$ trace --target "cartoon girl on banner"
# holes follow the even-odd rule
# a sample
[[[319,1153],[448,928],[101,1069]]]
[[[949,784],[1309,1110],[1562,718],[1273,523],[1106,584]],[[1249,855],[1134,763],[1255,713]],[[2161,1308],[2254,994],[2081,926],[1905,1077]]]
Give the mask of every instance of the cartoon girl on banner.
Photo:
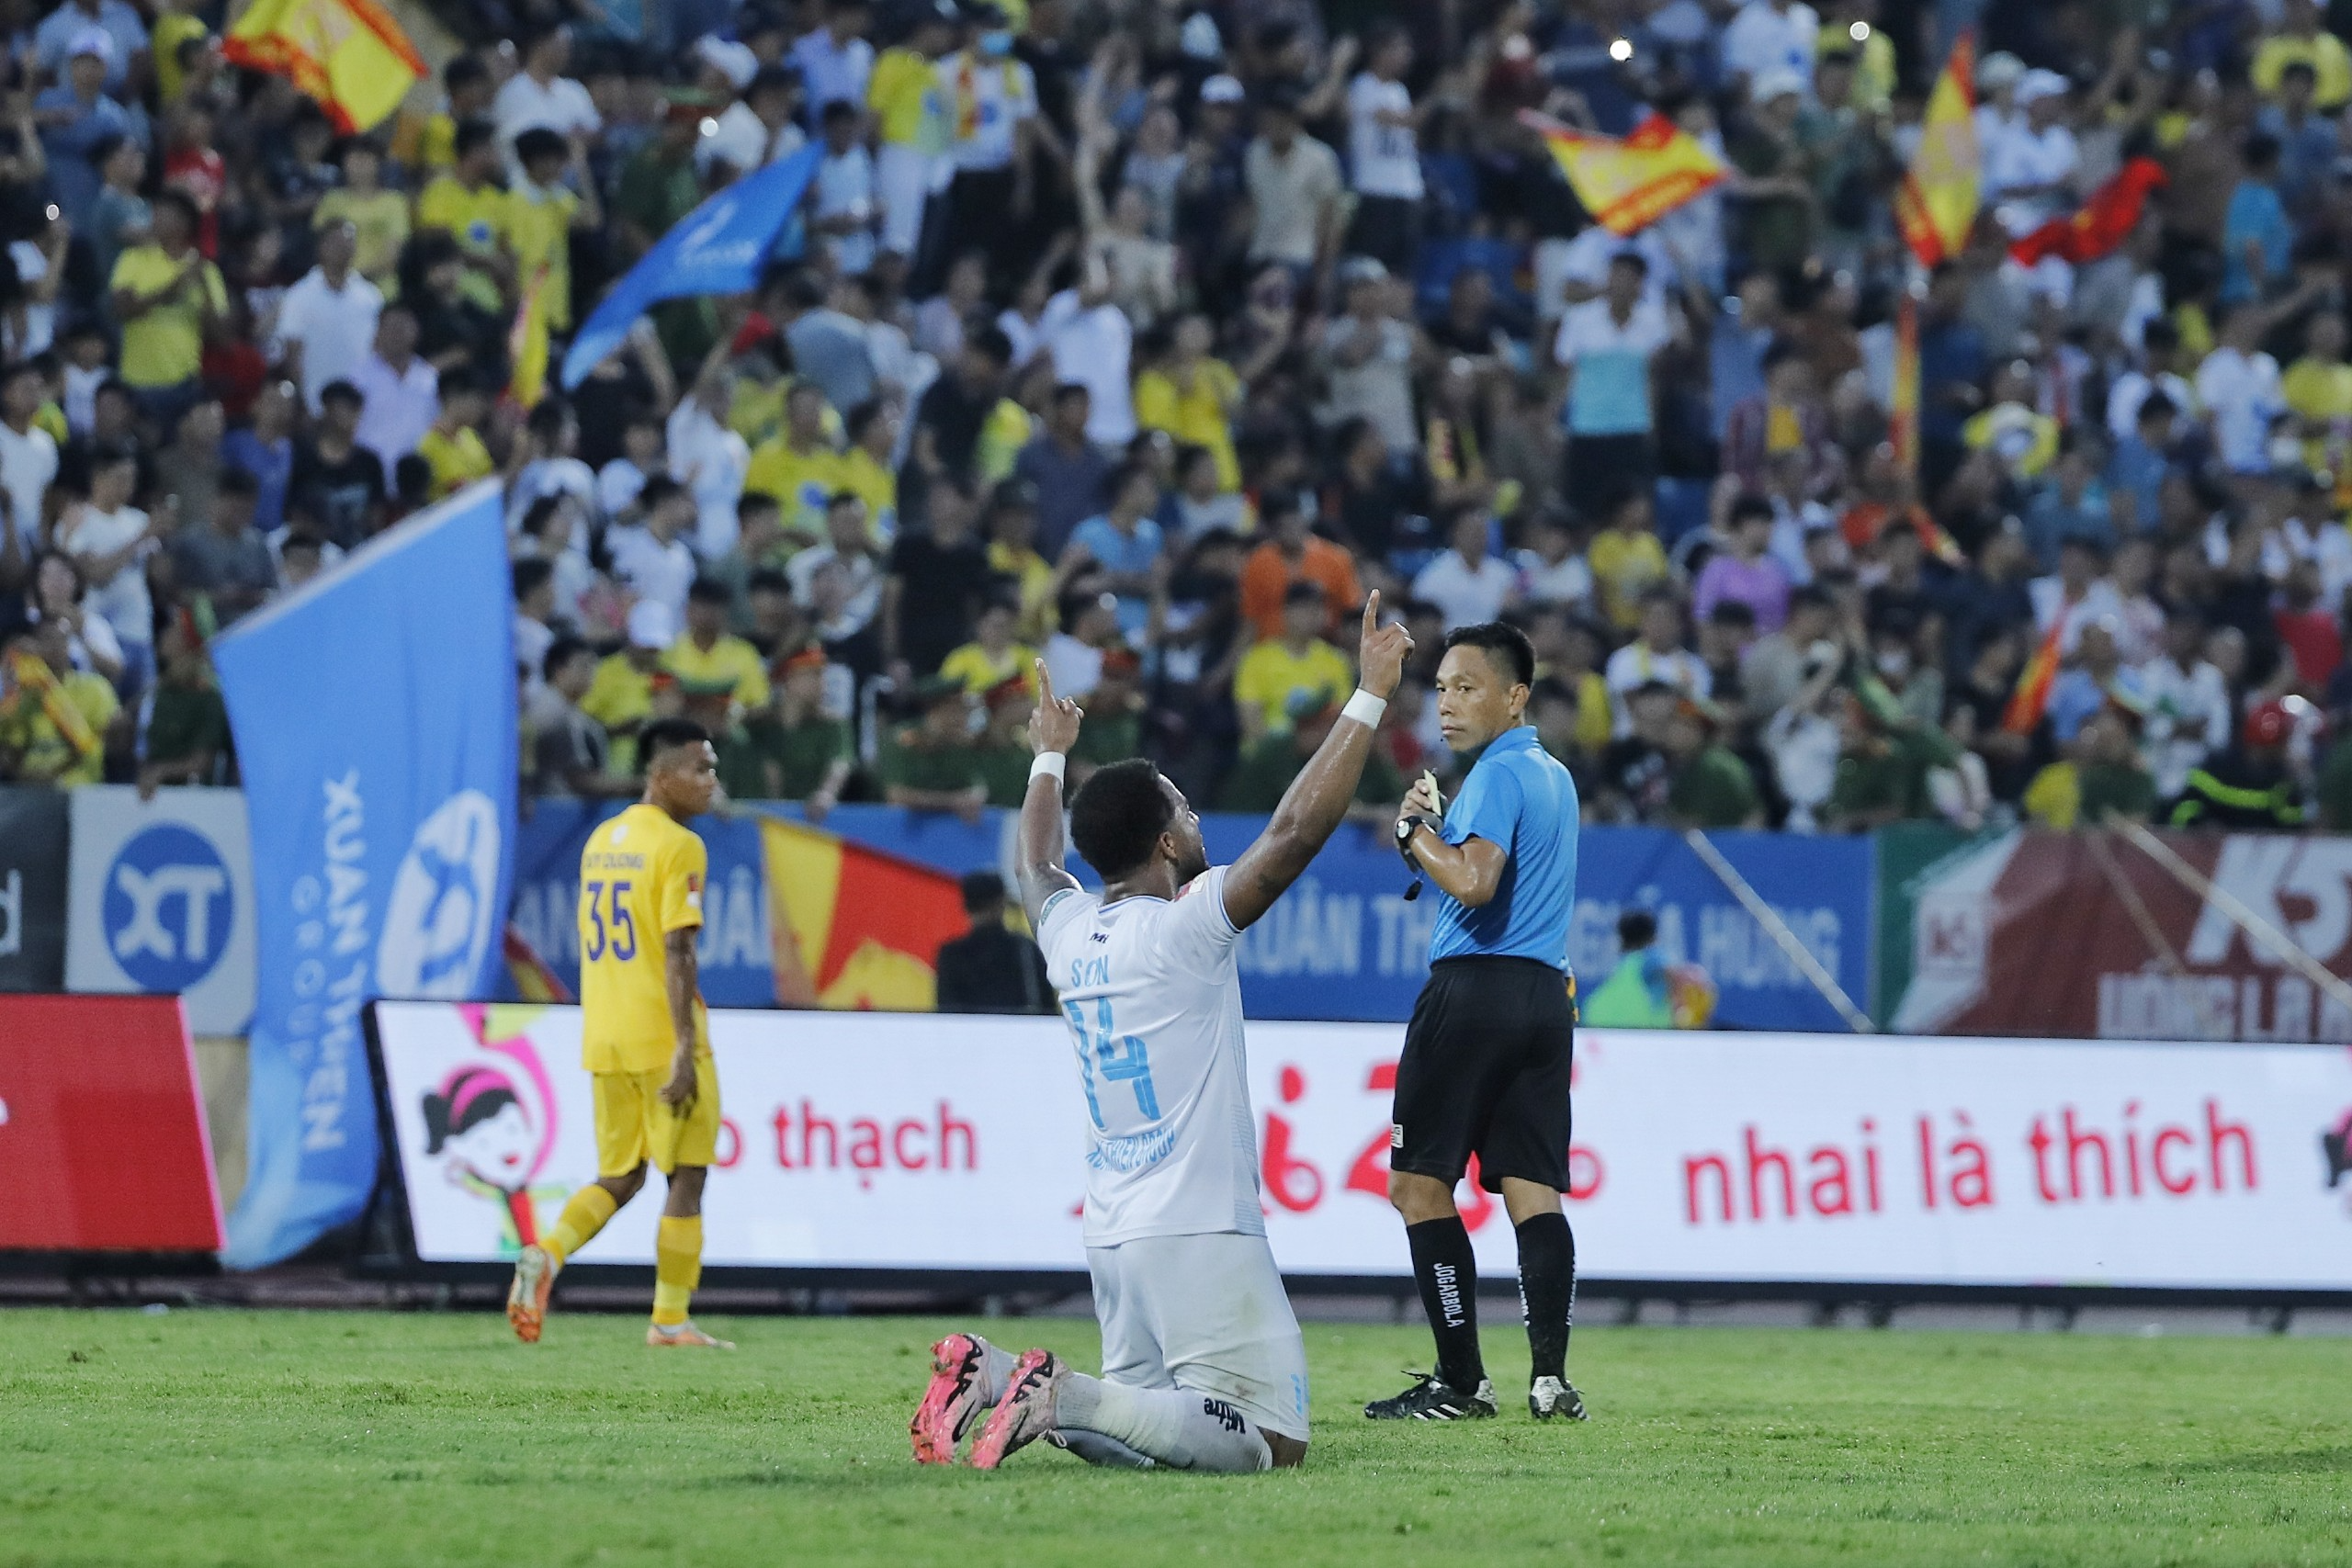
[[[501,1256],[511,1257],[539,1239],[538,1202],[560,1202],[570,1192],[562,1186],[533,1186],[554,1148],[557,1113],[552,1086],[523,1026],[536,1009],[469,1005],[458,1009],[474,1036],[495,1058],[459,1065],[423,1099],[422,1108],[427,1134],[426,1156],[439,1160],[450,1183],[499,1206]]]

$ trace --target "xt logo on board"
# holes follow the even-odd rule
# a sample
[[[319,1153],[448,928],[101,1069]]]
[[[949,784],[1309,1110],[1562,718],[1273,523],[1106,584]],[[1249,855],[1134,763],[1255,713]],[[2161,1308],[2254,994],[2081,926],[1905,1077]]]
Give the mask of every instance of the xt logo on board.
[[[128,978],[151,992],[182,992],[195,986],[213,970],[227,944],[233,926],[233,896],[228,868],[209,839],[183,824],[160,822],[126,840],[106,875],[100,919],[109,951]]]

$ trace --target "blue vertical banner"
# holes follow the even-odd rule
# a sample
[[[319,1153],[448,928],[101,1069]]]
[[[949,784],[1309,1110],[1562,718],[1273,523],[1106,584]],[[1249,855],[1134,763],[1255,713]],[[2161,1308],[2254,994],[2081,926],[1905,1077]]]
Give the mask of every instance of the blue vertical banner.
[[[378,1172],[378,1125],[360,1030],[361,1006],[371,998],[459,999],[494,994],[515,833],[519,728],[509,570],[499,485],[486,480],[371,541],[330,572],[221,636],[213,649],[245,783],[259,943],[256,998],[251,1036],[247,1187],[230,1222],[223,1261],[235,1268],[259,1267],[292,1255],[363,1210]]]

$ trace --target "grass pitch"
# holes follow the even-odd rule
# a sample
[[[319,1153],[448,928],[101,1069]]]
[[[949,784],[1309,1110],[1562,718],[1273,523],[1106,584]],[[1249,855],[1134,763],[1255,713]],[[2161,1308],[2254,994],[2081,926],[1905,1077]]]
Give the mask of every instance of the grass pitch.
[[[1039,1445],[994,1475],[915,1467],[904,1435],[937,1320],[712,1320],[744,1348],[732,1357],[648,1351],[637,1318],[556,1314],[539,1348],[517,1347],[497,1316],[198,1312],[0,1312],[0,1564],[642,1563],[1720,1563],[2344,1564],[2352,1562],[2352,1363],[2342,1342],[1713,1329],[1579,1329],[1570,1369],[1597,1415],[1590,1426],[1535,1426],[1510,1398],[1524,1382],[1524,1342],[1507,1321],[1487,1330],[1505,1418],[1451,1427],[1372,1426],[1357,1411],[1429,1353],[1419,1328],[1308,1325],[1317,1429],[1305,1471],[1241,1479],[1095,1472]],[[1011,1344],[1039,1341],[1092,1366],[1091,1325],[1035,1319],[983,1325]]]

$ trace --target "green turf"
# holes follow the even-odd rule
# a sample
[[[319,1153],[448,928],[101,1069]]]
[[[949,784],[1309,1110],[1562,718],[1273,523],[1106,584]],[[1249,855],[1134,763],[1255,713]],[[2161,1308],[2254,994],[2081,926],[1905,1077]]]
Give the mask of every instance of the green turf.
[[[732,1357],[648,1352],[630,1318],[558,1314],[538,1348],[517,1347],[491,1315],[0,1312],[0,1564],[670,1563],[929,1562],[1125,1564],[1204,1559],[1230,1563],[1501,1562],[2326,1564],[2352,1563],[2352,1358],[2341,1342],[1706,1329],[1579,1331],[1572,1367],[1597,1416],[1589,1426],[1536,1426],[1507,1402],[1503,1420],[1457,1427],[1374,1427],[1355,1412],[1426,1351],[1419,1330],[1309,1325],[1317,1428],[1304,1472],[1238,1479],[1094,1472],[1040,1445],[994,1474],[916,1468],[903,1433],[938,1322],[917,1319],[713,1321],[744,1346]],[[1085,1362],[1096,1347],[1089,1324],[1050,1320],[995,1325],[1014,1344],[1035,1337]],[[1487,1332],[1498,1385],[1524,1385],[1523,1345],[1502,1325]]]

